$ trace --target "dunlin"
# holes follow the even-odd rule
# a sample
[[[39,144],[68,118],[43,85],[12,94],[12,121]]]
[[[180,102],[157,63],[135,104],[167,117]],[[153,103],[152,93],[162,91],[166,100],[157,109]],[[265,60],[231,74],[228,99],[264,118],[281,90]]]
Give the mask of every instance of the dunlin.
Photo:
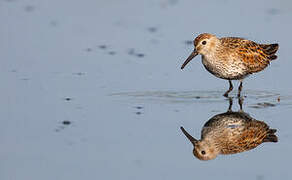
[[[256,120],[246,113],[241,110],[237,112],[233,112],[231,109],[232,104],[230,104],[229,109],[226,113],[219,114],[214,116],[209,120],[205,124],[202,129],[201,134],[201,140],[198,140],[193,137],[181,126],[181,129],[185,136],[190,140],[194,147],[193,152],[194,156],[201,160],[210,160],[215,158],[219,154],[233,154],[238,153],[252,149],[264,142],[277,142],[278,140],[277,136],[275,135],[276,129],[270,129],[268,125],[265,122]]]
[[[214,75],[219,78],[225,79],[229,81],[229,88],[224,94],[225,97],[228,97],[229,92],[233,90],[232,80],[239,80],[240,84],[238,90],[238,96],[239,98],[242,88],[242,83],[243,79],[249,75],[263,70],[269,65],[270,61],[275,59],[278,57],[274,54],[277,52],[279,45],[277,44],[259,44],[252,41],[241,38],[234,37],[230,37],[218,38],[214,35],[205,33],[196,37],[194,41],[194,49],[190,56],[186,59],[181,68],[182,69],[196,56],[199,54],[202,55],[202,62],[204,66],[208,71]]]

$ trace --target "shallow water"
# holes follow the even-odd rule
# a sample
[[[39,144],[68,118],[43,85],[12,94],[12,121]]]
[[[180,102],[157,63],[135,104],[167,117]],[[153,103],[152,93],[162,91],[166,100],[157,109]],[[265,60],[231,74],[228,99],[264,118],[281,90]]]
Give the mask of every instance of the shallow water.
[[[0,179],[127,179],[215,179],[291,179],[290,167],[292,146],[290,142],[292,137],[291,129],[292,89],[290,77],[291,65],[290,54],[292,6],[291,1],[244,1],[238,2],[226,0],[216,1],[143,0],[107,1],[64,1],[1,0],[0,5],[0,21],[2,25],[0,29],[0,71],[1,93],[0,112],[2,116],[0,130]],[[277,129],[278,143],[265,143],[253,150],[233,155],[219,156],[214,160],[205,162],[197,160],[192,154],[192,146],[186,139],[180,130],[180,126],[184,126],[194,137],[200,137],[200,131],[205,122],[216,114],[227,112],[228,100],[222,96],[228,87],[228,82],[216,78],[206,71],[197,56],[183,71],[179,68],[193,48],[190,42],[195,36],[203,32],[213,33],[219,36],[239,36],[263,43],[280,43],[278,59],[262,72],[250,76],[244,81],[243,92],[244,100],[243,109],[256,119],[263,120],[273,128]],[[238,104],[234,103],[233,110],[239,110]]]

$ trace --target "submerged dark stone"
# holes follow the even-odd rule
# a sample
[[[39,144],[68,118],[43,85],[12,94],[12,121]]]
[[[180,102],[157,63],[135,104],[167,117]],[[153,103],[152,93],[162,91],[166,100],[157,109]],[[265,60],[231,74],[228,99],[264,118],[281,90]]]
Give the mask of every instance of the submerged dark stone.
[[[69,97],[65,97],[67,98],[63,98],[67,101],[71,101],[73,99]]]
[[[70,125],[72,123],[70,121],[66,120],[65,120],[61,123],[64,125]]]
[[[97,46],[101,49],[106,49],[108,47],[105,45],[104,45]]]

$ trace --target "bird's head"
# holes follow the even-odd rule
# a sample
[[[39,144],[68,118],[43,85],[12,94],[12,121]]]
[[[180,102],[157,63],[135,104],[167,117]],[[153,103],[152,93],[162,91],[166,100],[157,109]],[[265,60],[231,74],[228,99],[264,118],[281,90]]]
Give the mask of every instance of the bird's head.
[[[184,134],[190,141],[193,145],[194,147],[193,152],[194,156],[201,160],[210,160],[216,158],[217,154],[218,156],[218,151],[216,151],[216,149],[213,145],[206,141],[204,141],[198,140],[193,137],[182,127],[181,128],[181,129]]]
[[[218,38],[214,35],[206,33],[203,33],[196,37],[194,41],[194,49],[193,51],[185,61],[181,67],[182,70],[194,57],[196,57],[198,54],[205,55],[209,54],[216,45]]]

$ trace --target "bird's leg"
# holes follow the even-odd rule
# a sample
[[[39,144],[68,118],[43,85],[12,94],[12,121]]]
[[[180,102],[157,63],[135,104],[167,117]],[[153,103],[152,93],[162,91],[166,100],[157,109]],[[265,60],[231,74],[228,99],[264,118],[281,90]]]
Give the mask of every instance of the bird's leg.
[[[233,101],[232,97],[227,98],[229,99],[229,103],[228,112],[231,112],[232,110]]]
[[[240,107],[240,111],[243,111],[242,107],[243,103],[243,99],[244,98],[240,97],[239,96],[238,101]]]
[[[238,88],[238,92],[237,97],[239,98],[241,96],[242,86],[243,86],[242,83],[243,80],[240,80],[240,84]]]
[[[228,97],[228,93],[233,90],[233,86],[231,80],[229,80],[229,89],[225,92],[223,96]]]

